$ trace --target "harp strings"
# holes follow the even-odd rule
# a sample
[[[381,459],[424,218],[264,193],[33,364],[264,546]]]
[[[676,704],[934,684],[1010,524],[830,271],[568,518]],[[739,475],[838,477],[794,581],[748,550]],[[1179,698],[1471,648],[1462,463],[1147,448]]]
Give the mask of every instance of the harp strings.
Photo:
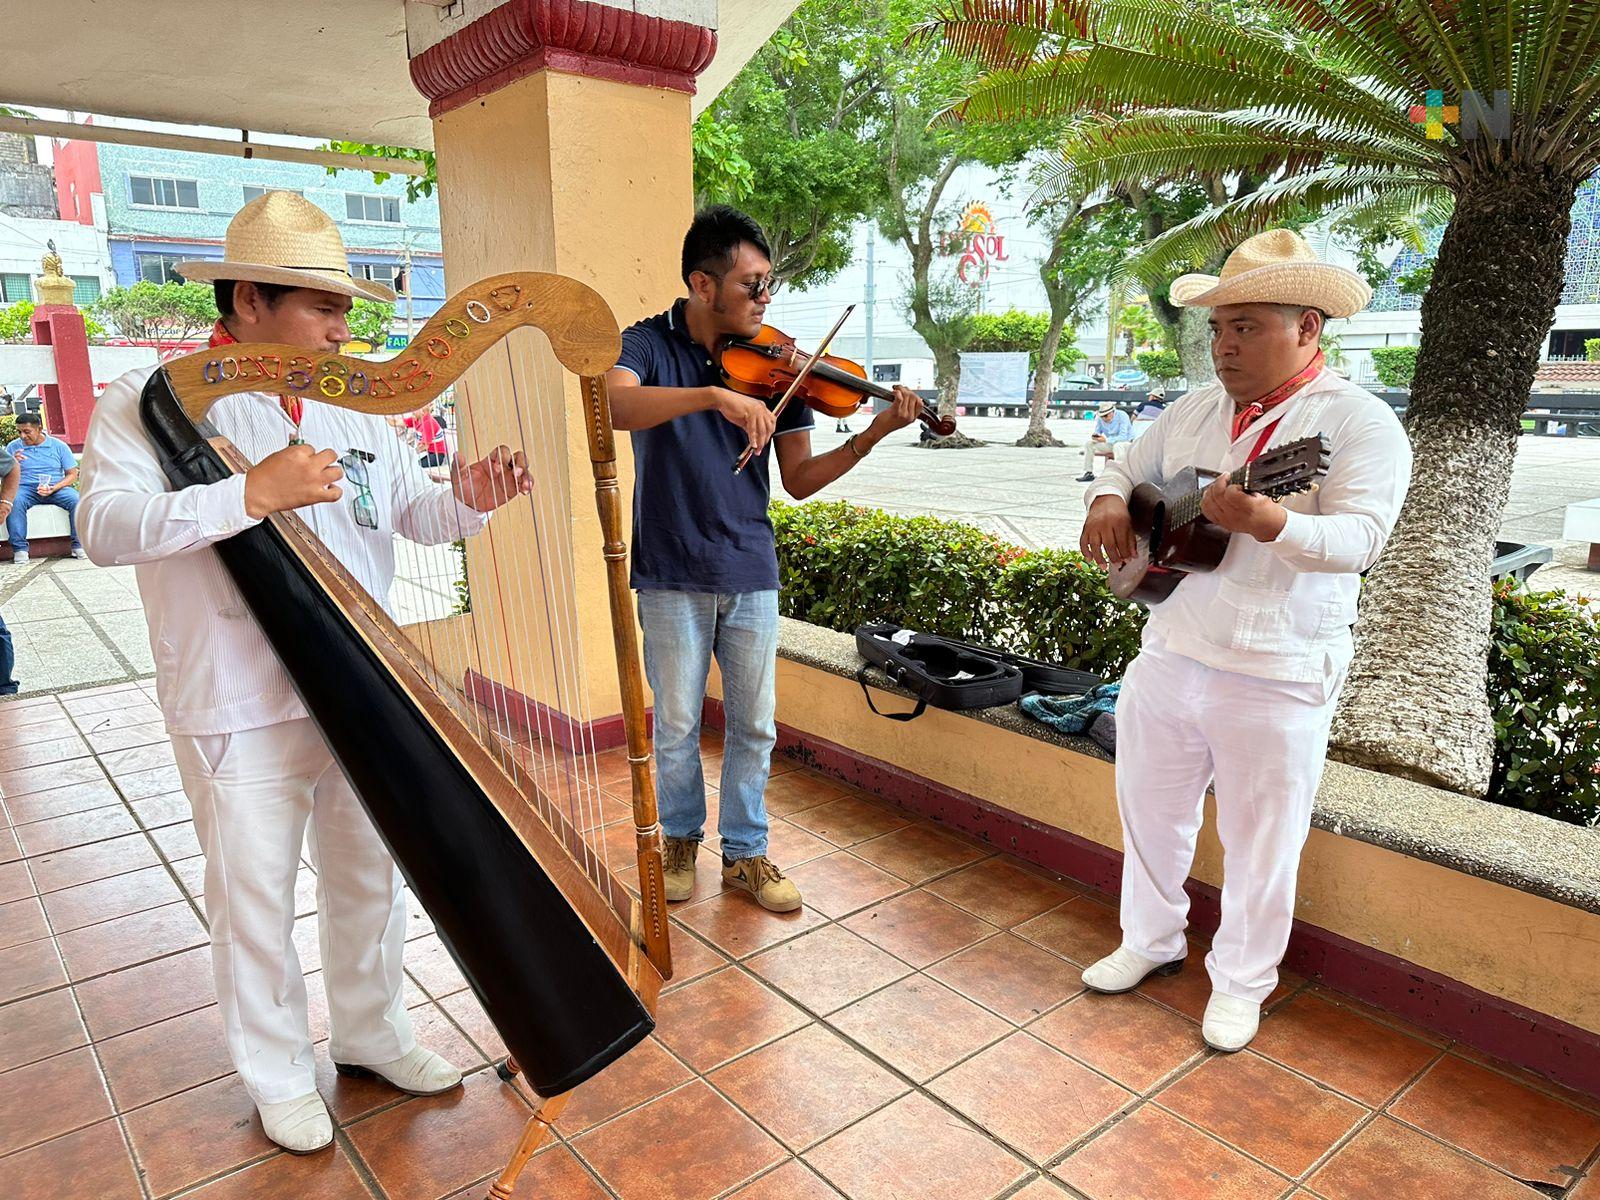
[[[568,523],[569,499],[564,489],[563,390],[558,386],[548,401],[536,362],[531,387],[518,386],[518,363],[507,338],[505,374],[488,373],[486,383],[463,397],[476,458],[484,455],[498,439],[479,433],[480,408],[517,431],[534,485],[528,496],[514,498],[482,533],[496,587],[495,610],[500,655],[492,655],[479,674],[498,683],[491,693],[500,730],[509,739],[528,731],[527,758],[534,774],[536,803],[548,822],[556,814],[567,824],[569,848],[592,879],[601,884],[610,873],[598,762],[583,690],[581,642]],[[531,531],[520,530],[511,513],[524,504]],[[532,659],[532,675],[515,669],[519,651]]]
[[[567,480],[567,492],[561,487],[567,455],[565,388],[558,383],[547,402],[536,374],[531,397],[545,436],[534,436],[529,443],[538,448],[540,461],[534,470],[548,482],[544,488],[536,487],[528,498],[537,514],[542,497],[544,510],[539,518],[541,562],[547,584],[541,590],[551,636],[552,674],[559,713],[566,714],[567,730],[577,734],[572,740],[574,773],[569,792],[576,828],[585,834],[597,880],[610,873],[609,850],[604,833],[606,823],[598,757],[586,696],[582,633],[576,601],[578,581],[569,525],[558,519],[571,511],[573,481]],[[524,427],[521,397],[507,344],[508,374],[519,427]],[[564,581],[566,586],[550,586],[551,578]]]

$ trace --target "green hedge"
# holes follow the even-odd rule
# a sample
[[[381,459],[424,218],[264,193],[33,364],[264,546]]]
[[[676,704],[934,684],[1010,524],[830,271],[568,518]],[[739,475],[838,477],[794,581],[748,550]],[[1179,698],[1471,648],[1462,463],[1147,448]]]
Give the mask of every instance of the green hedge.
[[[773,505],[784,615],[848,633],[865,622],[888,619],[917,630],[975,640],[1116,679],[1137,651],[1145,610],[1115,598],[1100,571],[1069,550],[1021,550],[970,525],[926,517],[906,517],[839,501]],[[1495,587],[1494,630],[1488,684],[1496,719],[1496,768],[1490,799],[1578,824],[1600,825],[1600,604],[1503,582]]]
[[[2,447],[18,436],[15,414],[3,413],[0,417],[0,447]]]
[[[1385,387],[1394,388],[1409,387],[1413,379],[1420,346],[1386,346],[1373,348],[1370,353],[1378,379]]]
[[[1077,668],[1118,676],[1136,652],[1144,611],[1113,596],[1102,574],[1073,551],[1023,551],[970,525],[922,516],[906,517],[839,501],[773,505],[784,615],[848,633],[868,621],[891,620],[917,630],[986,643]]]
[[[1490,799],[1583,825],[1600,825],[1600,604],[1585,597],[1571,597],[1562,592],[1535,592],[1509,582],[1496,584],[1489,680],[1496,730],[1496,752]]]

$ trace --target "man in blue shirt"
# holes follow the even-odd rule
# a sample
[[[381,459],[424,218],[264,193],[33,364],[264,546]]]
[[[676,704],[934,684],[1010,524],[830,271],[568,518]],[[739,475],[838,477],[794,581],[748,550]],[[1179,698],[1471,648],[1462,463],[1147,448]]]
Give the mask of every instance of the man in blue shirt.
[[[1090,439],[1084,450],[1083,473],[1079,478],[1079,482],[1092,482],[1094,478],[1094,462],[1097,457],[1115,458],[1118,446],[1124,447],[1133,440],[1132,423],[1127,413],[1119,409],[1109,400],[1099,406]]]
[[[832,452],[811,453],[812,413],[795,401],[776,419],[768,405],[723,387],[715,355],[720,339],[755,337],[775,287],[769,246],[754,220],[721,205],[697,214],[684,240],[681,266],[688,297],[624,331],[621,359],[607,377],[614,427],[632,431],[635,465],[632,585],[637,591],[647,677],[654,693],[654,739],[668,900],[685,900],[694,892],[696,855],[704,835],[707,799],[698,741],[706,682],[713,655],[722,671],[725,724],[718,816],[724,884],[748,890],[771,911],[792,911],[801,905],[798,889],[767,856],[768,820],[764,798],[775,734],[775,685],[778,618],[778,574],[773,530],[768,517],[770,446],[774,446],[785,491],[802,500],[850,470],[889,432],[915,422],[922,402],[911,390],[896,386],[894,403]],[[734,463],[749,445],[757,451],[747,467],[735,476]]]
[[[65,442],[45,434],[41,418],[36,414],[26,413],[17,417],[18,435],[5,447],[21,472],[15,504],[7,513],[7,529],[15,563],[28,563],[27,512],[36,504],[51,504],[67,510],[71,535],[71,553],[74,558],[84,557],[77,535],[76,516],[79,494],[75,486],[78,476],[77,460]]]

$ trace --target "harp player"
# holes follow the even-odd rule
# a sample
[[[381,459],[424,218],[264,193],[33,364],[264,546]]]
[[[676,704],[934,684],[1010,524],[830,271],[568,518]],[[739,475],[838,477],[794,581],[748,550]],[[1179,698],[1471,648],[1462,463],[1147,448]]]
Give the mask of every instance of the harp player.
[[[683,242],[681,265],[687,298],[624,331],[620,364],[606,375],[615,428],[632,432],[636,468],[632,571],[643,635],[646,672],[654,694],[654,736],[667,900],[690,898],[708,809],[698,739],[707,675],[714,655],[724,683],[725,732],[719,805],[723,884],[750,892],[763,907],[780,913],[801,907],[799,889],[768,856],[768,818],[764,796],[776,733],[774,720],[779,575],[769,515],[769,459],[775,455],[786,492],[802,500],[850,470],[888,433],[916,422],[922,404],[913,391],[896,386],[894,403],[837,449],[812,455],[810,411],[795,403],[776,419],[765,404],[723,387],[714,352],[722,336],[754,337],[775,289],[769,245],[756,222],[734,209],[718,205],[696,215]],[[757,451],[746,470],[735,476],[730,465],[750,445]]]
[[[152,368],[142,368],[111,382],[96,407],[85,447],[81,531],[89,557],[99,565],[134,564],[151,636],[160,704],[205,856],[205,899],[217,996],[229,1052],[271,1139],[293,1153],[308,1153],[332,1144],[332,1122],[315,1085],[305,983],[292,937],[297,866],[306,840],[317,872],[318,927],[331,1030],[329,1053],[341,1074],[375,1077],[411,1094],[431,1095],[459,1086],[460,1071],[415,1040],[403,999],[402,951],[406,918],[401,876],[210,545],[255,525],[270,513],[294,510],[368,592],[382,600],[395,577],[393,535],[436,545],[478,532],[492,509],[531,487],[522,457],[500,446],[481,462],[455,466],[450,487],[432,484],[380,418],[318,402],[258,393],[226,396],[207,418],[257,466],[222,482],[171,491],[139,421],[138,399]],[[355,297],[392,301],[390,289],[351,276],[339,231],[323,210],[291,192],[270,192],[242,208],[228,227],[223,260],[179,264],[186,279],[214,282],[220,314],[210,344],[272,341],[330,353],[352,338],[345,319]]]

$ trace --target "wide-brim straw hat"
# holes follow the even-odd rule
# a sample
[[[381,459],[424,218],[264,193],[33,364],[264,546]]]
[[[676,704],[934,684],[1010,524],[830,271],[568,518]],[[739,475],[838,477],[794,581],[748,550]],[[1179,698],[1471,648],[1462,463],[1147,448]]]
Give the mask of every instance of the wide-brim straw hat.
[[[394,302],[397,293],[385,285],[351,276],[343,240],[332,218],[319,207],[294,192],[270,191],[242,207],[228,226],[222,260],[192,260],[178,263],[175,269],[189,281],[237,280],[317,290],[383,302]]]
[[[1363,310],[1371,300],[1371,288],[1359,274],[1346,268],[1320,262],[1306,241],[1291,230],[1277,229],[1257,234],[1239,245],[1228,258],[1219,275],[1188,273],[1174,281],[1169,291],[1170,302],[1179,307],[1215,307],[1232,304],[1273,303],[1317,308],[1333,319],[1347,317]]]

